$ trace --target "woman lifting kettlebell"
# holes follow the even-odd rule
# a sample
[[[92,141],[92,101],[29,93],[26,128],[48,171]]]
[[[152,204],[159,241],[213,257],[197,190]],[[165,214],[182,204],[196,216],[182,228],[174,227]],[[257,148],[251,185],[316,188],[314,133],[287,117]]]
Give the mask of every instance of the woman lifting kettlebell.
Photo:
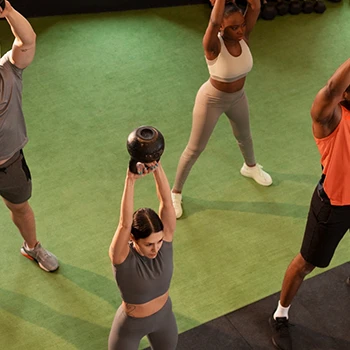
[[[172,309],[172,304],[169,295],[169,288],[173,271],[173,236],[176,225],[176,219],[174,209],[172,205],[169,183],[160,161],[156,161],[162,153],[164,148],[159,141],[160,135],[156,129],[141,127],[130,135],[128,141],[128,150],[131,156],[131,162],[127,171],[121,204],[119,224],[110,246],[109,253],[116,281],[122,296],[122,303],[116,313],[110,333],[108,345],[108,350],[137,350],[142,337],[147,336],[153,350],[175,350],[178,337],[177,325]],[[159,200],[159,215],[150,208],[142,208],[133,212],[135,183],[148,174],[153,175]],[[136,162],[136,172],[132,166],[133,160],[150,159],[149,163]],[[139,153],[145,149],[151,149],[152,156]],[[158,141],[153,142],[154,134]]]

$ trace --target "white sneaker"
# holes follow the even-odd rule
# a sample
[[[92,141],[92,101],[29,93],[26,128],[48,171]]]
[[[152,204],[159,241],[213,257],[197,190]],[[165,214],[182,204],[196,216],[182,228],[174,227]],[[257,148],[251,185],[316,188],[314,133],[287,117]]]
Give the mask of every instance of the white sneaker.
[[[175,193],[171,192],[171,199],[172,197],[173,206],[175,210],[176,217],[177,219],[181,217],[183,213],[182,204],[181,206],[182,200],[182,194],[180,193]]]
[[[254,165],[256,166],[250,167],[248,166],[244,163],[240,171],[241,175],[254,179],[257,183],[263,186],[270,186],[272,183],[272,179],[270,175],[266,172],[262,170],[263,167],[259,164]]]

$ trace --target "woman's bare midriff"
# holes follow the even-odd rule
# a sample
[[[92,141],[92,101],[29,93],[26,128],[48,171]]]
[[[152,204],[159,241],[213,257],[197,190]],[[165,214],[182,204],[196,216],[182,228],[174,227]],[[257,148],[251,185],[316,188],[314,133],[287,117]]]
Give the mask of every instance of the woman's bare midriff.
[[[165,304],[168,299],[169,295],[169,294],[168,290],[167,292],[160,296],[146,303],[142,304],[133,304],[127,303],[123,301],[122,306],[126,314],[129,316],[137,318],[142,318],[150,316],[154,314],[160,310]]]
[[[215,80],[216,79],[210,78],[210,80],[211,84],[217,89],[223,92],[229,93],[233,93],[238,91],[242,89],[244,86],[245,81],[246,77],[244,77],[236,81],[228,83]]]

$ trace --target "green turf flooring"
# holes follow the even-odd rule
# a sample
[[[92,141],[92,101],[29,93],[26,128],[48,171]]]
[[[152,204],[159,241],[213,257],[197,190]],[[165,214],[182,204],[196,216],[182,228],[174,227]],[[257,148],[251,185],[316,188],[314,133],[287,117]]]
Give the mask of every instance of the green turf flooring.
[[[21,239],[4,206],[0,210],[1,265],[0,294],[0,348],[8,350],[26,349],[47,350],[105,350],[112,320],[120,299],[112,274],[108,256],[108,247],[118,222],[120,201],[127,164],[126,137],[136,127],[146,124],[157,126],[165,136],[166,148],[162,162],[172,184],[178,160],[190,133],[192,107],[197,90],[208,77],[201,42],[209,16],[209,6],[200,5],[127,12],[30,19],[37,34],[37,51],[35,61],[25,72],[23,103],[30,141],[24,150],[34,179],[31,204],[36,214],[38,239],[60,258],[61,267],[57,274],[47,274],[19,254]],[[327,2],[328,9],[322,16],[317,14],[279,17],[270,22],[259,20],[251,37],[254,67],[245,84],[250,104],[252,129],[257,159],[273,177],[273,187],[264,188],[241,176],[239,170],[243,162],[226,117],[221,118],[207,147],[193,169],[184,189],[184,216],[178,222],[174,245],[175,270],[171,288],[171,295],[180,333],[278,291],[287,265],[300,247],[311,194],[320,175],[319,155],[311,133],[310,107],[315,95],[339,65],[349,57],[350,29],[350,8],[348,3],[332,4]],[[157,199],[151,177],[137,183],[135,206],[157,207]],[[348,234],[340,245],[330,267],[334,267],[349,260],[350,238]],[[13,39],[6,22],[0,21],[0,39],[2,54],[9,49]]]

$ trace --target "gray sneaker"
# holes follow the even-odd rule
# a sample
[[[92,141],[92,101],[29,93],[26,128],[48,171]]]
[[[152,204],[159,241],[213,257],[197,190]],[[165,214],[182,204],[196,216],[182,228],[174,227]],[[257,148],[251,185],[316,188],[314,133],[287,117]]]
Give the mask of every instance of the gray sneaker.
[[[38,242],[35,247],[34,250],[30,251],[25,248],[25,244],[24,243],[21,249],[21,254],[27,258],[34,261],[44,270],[48,272],[52,272],[57,270],[59,268],[59,264],[57,258],[51,253],[45,249],[41,246],[40,242]]]

